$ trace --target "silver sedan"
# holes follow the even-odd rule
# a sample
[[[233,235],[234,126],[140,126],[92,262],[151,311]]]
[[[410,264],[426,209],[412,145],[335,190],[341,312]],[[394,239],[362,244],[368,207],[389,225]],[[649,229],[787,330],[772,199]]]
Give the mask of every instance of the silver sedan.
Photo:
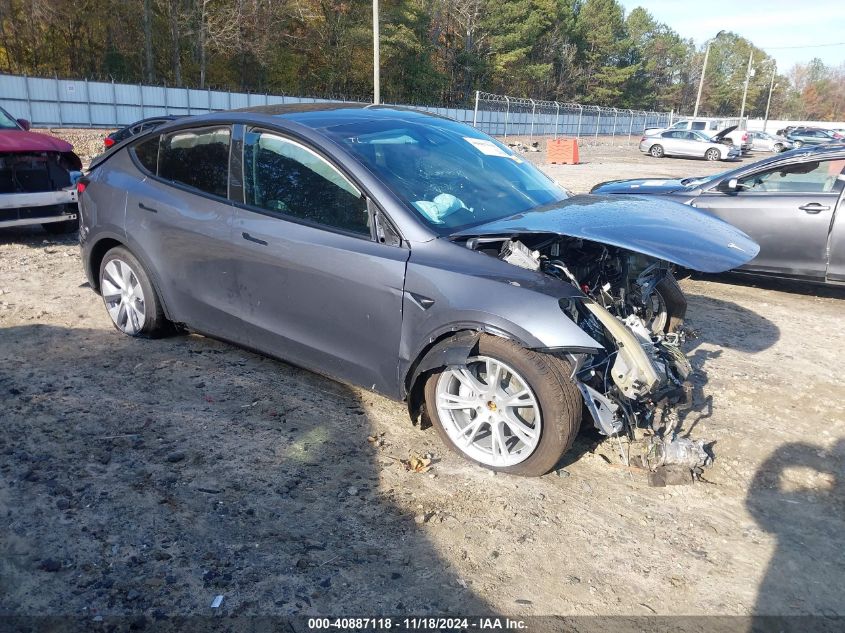
[[[786,150],[793,149],[794,145],[792,141],[784,137],[759,131],[748,133],[752,142],[752,150],[757,151],[766,151],[778,153]]]
[[[657,158],[665,156],[699,157],[710,161],[729,160],[740,157],[740,149],[734,146],[720,143],[696,131],[674,130],[668,130],[657,134],[644,136],[641,140],[639,147],[640,151]]]

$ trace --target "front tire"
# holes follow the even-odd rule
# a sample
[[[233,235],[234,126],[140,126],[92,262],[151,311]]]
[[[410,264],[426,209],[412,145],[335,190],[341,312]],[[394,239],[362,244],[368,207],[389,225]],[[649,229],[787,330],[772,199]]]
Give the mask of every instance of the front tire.
[[[785,148],[783,144],[781,143],[776,143],[773,148],[775,153],[779,153],[783,152]]]
[[[529,350],[510,340],[492,336],[481,336],[476,349],[465,364],[441,368],[428,377],[424,388],[426,413],[445,444],[466,459],[491,470],[526,476],[540,476],[550,471],[570,447],[580,427],[582,404],[580,392],[571,378],[572,368],[568,363],[558,357]]]
[[[796,140],[793,142],[794,148],[801,148],[804,144],[804,142],[800,140]]]
[[[651,147],[649,151],[650,155],[656,158],[662,158],[665,154],[664,149],[661,145],[656,144]]]
[[[151,282],[148,274],[138,259],[127,248],[120,246],[108,251],[101,262],[99,274],[101,294],[114,327],[128,336],[152,338],[163,336],[173,330],[165,316],[161,302]]]
[[[656,285],[653,295],[654,305],[650,328],[655,333],[668,333],[677,332],[683,324],[687,308],[687,302],[684,294],[675,277],[669,273]]]
[[[721,153],[717,148],[712,148],[707,150],[705,154],[705,159],[709,161],[717,161],[721,159]]]

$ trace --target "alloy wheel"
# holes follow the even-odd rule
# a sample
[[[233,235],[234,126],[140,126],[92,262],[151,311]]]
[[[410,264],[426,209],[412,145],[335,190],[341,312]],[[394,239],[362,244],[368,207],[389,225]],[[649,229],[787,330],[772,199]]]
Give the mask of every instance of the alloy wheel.
[[[486,356],[468,358],[466,365],[450,366],[440,374],[436,387],[436,406],[439,419],[452,442],[464,453],[479,463],[492,467],[509,467],[525,461],[535,450],[539,444],[542,428],[540,409],[535,395],[525,379],[511,367],[500,361]]]
[[[103,269],[103,277],[101,281],[101,289],[103,298],[110,316],[116,326],[125,333],[132,336],[137,335],[145,325],[145,300],[143,290],[136,274],[126,262],[116,258],[109,261]]]

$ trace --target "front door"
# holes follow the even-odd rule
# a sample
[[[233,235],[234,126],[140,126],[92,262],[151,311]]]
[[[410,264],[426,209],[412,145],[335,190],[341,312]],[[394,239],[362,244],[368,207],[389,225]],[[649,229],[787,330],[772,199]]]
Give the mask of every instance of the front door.
[[[245,133],[243,170],[244,203],[236,208],[233,237],[239,251],[236,263],[239,317],[243,322],[249,346],[316,371],[390,395],[398,395],[398,358],[402,319],[402,299],[406,263],[411,252],[405,247],[375,240],[367,201],[358,188],[327,160],[307,146],[271,131],[249,130]]]
[[[760,253],[744,269],[794,276],[804,276],[824,279],[826,270],[829,232],[843,186],[842,175],[845,159],[805,162],[757,171],[738,180],[738,191],[732,193],[711,189],[691,204],[715,215],[741,229],[760,244]]]

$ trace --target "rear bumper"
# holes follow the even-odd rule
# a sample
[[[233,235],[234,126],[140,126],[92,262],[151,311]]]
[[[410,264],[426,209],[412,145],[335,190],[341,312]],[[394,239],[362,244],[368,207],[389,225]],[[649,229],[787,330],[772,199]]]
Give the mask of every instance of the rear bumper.
[[[76,187],[55,191],[27,193],[0,194],[0,228],[25,225],[40,224],[73,220],[78,217],[77,204],[78,197]]]

